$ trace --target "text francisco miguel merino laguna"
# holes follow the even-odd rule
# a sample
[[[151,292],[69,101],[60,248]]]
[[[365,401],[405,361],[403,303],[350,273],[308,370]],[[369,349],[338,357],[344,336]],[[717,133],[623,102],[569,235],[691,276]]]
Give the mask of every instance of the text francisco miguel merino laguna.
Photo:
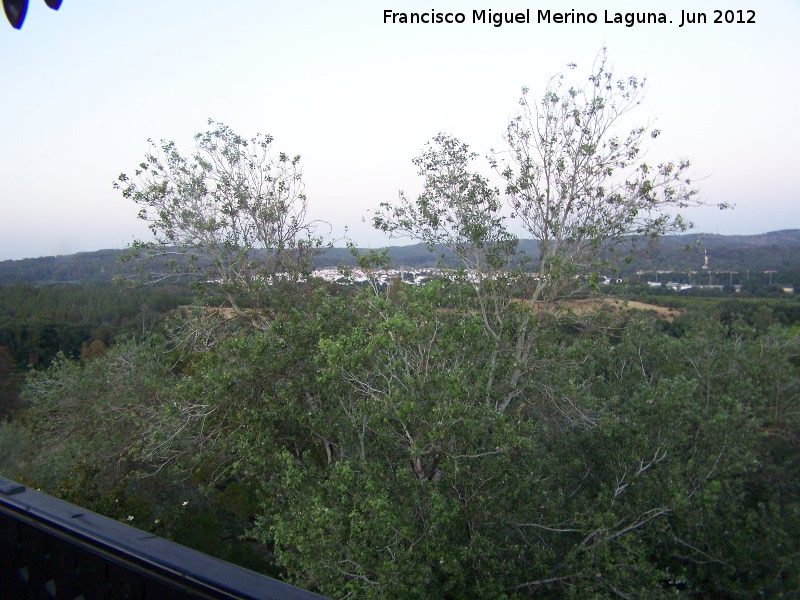
[[[627,12],[623,13],[604,10],[602,21],[596,12],[582,12],[573,10],[562,12],[547,10],[537,10],[535,14],[535,22],[541,24],[593,24],[597,23],[618,24],[630,27],[639,24],[652,24],[673,23],[664,12]],[[460,12],[442,12],[434,10],[427,12],[400,12],[385,8],[382,21],[386,24],[462,24],[467,22],[467,14]],[[485,10],[471,10],[471,23],[492,24],[495,28],[506,24],[528,24],[532,22],[532,13],[531,8],[521,12],[498,12]],[[679,26],[683,27],[685,23],[705,22],[705,14],[702,20],[694,19],[698,14],[681,10]]]

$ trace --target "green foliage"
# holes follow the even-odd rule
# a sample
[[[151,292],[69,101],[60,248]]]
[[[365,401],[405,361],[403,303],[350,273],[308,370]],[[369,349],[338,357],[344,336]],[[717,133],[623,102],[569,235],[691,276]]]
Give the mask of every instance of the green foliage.
[[[791,552],[775,551],[770,539],[791,540],[797,527],[795,500],[783,490],[767,493],[773,506],[770,513],[746,500],[760,478],[765,451],[775,443],[788,450],[778,436],[763,438],[763,384],[783,378],[784,402],[795,403],[789,390],[798,375],[785,337],[767,357],[753,332],[743,330],[738,337],[697,320],[685,340],[658,334],[649,323],[630,323],[616,338],[552,333],[539,359],[538,383],[514,411],[498,415],[481,395],[480,324],[469,327],[469,315],[426,308],[424,294],[409,291],[394,302],[364,295],[359,306],[360,321],[345,332],[320,344],[321,388],[326,419],[311,422],[311,431],[333,448],[328,455],[283,452],[282,476],[258,520],[257,536],[274,547],[291,580],[339,598],[350,593],[365,597],[496,597],[512,592],[593,597],[618,593],[654,596],[684,589],[701,596],[771,588],[794,569]],[[758,377],[765,360],[780,365],[765,378]],[[796,423],[782,422],[780,436],[796,430]],[[742,534],[733,540],[727,530],[735,522]],[[760,562],[772,566],[750,576]]]
[[[10,478],[19,480],[23,478],[29,464],[35,457],[38,449],[35,438],[30,428],[16,421],[2,420],[0,424],[0,474]]]
[[[14,360],[8,349],[4,346],[0,345],[0,421],[8,417],[13,416],[18,406],[18,395],[21,378]]]

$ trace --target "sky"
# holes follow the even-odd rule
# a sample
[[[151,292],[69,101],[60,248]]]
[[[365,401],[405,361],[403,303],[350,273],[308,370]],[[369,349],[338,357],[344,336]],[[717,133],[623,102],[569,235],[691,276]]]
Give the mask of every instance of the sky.
[[[800,195],[797,184],[800,132],[800,0],[765,0],[747,5],[693,0],[574,0],[570,5],[558,0],[323,1],[207,0],[65,0],[56,13],[41,0],[32,0],[21,31],[0,21],[0,260],[124,247],[148,234],[134,204],[111,187],[118,173],[133,171],[148,150],[147,138],[174,140],[187,155],[193,150],[193,133],[206,130],[209,117],[246,137],[265,132],[275,137],[274,149],[301,155],[310,217],[330,223],[333,238],[373,247],[394,243],[371,228],[368,215],[382,202],[395,200],[400,189],[414,195],[421,188],[412,160],[439,131],[458,137],[481,155],[502,147],[505,125],[516,114],[521,87],[527,86],[534,97],[541,96],[548,79],[573,61],[585,76],[603,46],[616,75],[647,77],[649,91],[637,115],[661,129],[654,155],[691,159],[694,178],[706,202],[736,204],[734,210],[699,209],[689,214],[699,233],[752,234],[800,227]],[[465,24],[404,24],[383,22],[385,12],[463,12]],[[472,11],[516,12],[531,9],[531,22],[495,26],[472,22]],[[629,26],[605,22],[605,13],[664,12],[671,22]],[[537,23],[539,10],[595,12],[597,23]],[[753,8],[753,23],[713,23],[715,8]],[[707,13],[707,23],[680,26],[682,11]]]

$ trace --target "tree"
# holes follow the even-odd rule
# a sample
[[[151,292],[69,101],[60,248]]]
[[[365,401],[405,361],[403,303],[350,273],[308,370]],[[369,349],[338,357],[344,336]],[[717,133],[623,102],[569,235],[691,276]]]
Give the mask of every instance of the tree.
[[[508,149],[490,155],[491,165],[502,177],[508,212],[504,212],[499,190],[490,186],[488,178],[468,169],[476,154],[456,138],[439,133],[414,162],[425,181],[424,191],[414,202],[401,192],[397,203],[383,203],[374,218],[374,226],[388,233],[409,236],[431,245],[443,245],[485,280],[500,270],[508,272],[509,256],[515,252],[517,239],[506,229],[505,216],[511,216],[539,243],[538,272],[528,302],[556,297],[567,288],[573,289],[576,277],[587,279],[609,264],[608,251],[633,239],[653,239],[670,232],[683,231],[692,225],[675,211],[702,203],[688,176],[690,162],[685,159],[652,165],[644,160],[649,142],[657,138],[661,132],[647,124],[625,129],[630,114],[643,100],[646,82],[635,77],[616,79],[606,64],[605,50],[601,51],[585,84],[567,85],[563,71],[549,80],[540,103],[530,103],[527,88],[523,88],[519,114],[510,120],[504,137]]]
[[[691,225],[676,211],[702,203],[688,176],[690,162],[685,159],[652,165],[645,160],[649,142],[657,138],[661,132],[647,124],[624,128],[628,116],[643,100],[646,82],[635,77],[616,79],[606,64],[606,53],[602,50],[585,85],[567,86],[562,72],[550,80],[539,104],[529,103],[527,87],[523,89],[519,114],[510,121],[505,135],[508,151],[502,162],[495,162],[506,184],[507,199],[515,217],[520,220],[525,231],[540,242],[539,279],[531,300],[539,300],[545,293],[555,294],[577,278],[588,278],[610,263],[606,253],[623,243],[639,239],[652,240],[663,234],[686,230]]]
[[[134,243],[134,254],[167,258],[167,271],[158,272],[157,277],[188,273],[213,293],[220,293],[238,315],[256,319],[244,312],[244,304],[253,302],[258,292],[283,282],[296,283],[310,268],[311,260],[323,241],[316,234],[319,222],[309,221],[299,156],[272,152],[272,136],[259,134],[248,140],[233,132],[230,127],[209,120],[210,131],[196,134],[196,150],[189,158],[181,154],[174,142],[162,141],[158,146],[150,139],[151,148],[132,177],[122,173],[113,186],[140,207],[139,218],[148,222],[155,241]]]
[[[675,211],[701,203],[687,175],[690,163],[686,160],[651,165],[644,160],[645,145],[660,133],[646,125],[624,129],[629,114],[642,102],[645,82],[634,77],[616,79],[608,67],[604,50],[598,57],[585,85],[566,86],[563,72],[549,80],[540,104],[531,104],[523,88],[520,113],[510,120],[505,136],[507,152],[490,156],[490,162],[505,183],[503,193],[470,167],[476,155],[455,138],[440,133],[414,162],[425,182],[423,193],[414,201],[401,193],[396,203],[382,203],[373,220],[375,227],[390,234],[408,236],[433,246],[443,246],[459,258],[475,288],[477,310],[482,318],[485,334],[494,344],[491,362],[494,371],[487,380],[487,398],[500,412],[525,391],[524,377],[530,369],[537,334],[531,316],[538,302],[552,303],[596,282],[600,269],[612,264],[610,253],[623,244],[685,229],[690,225]],[[538,272],[531,272],[525,259],[516,253],[519,241],[505,224],[510,216],[539,243]]]

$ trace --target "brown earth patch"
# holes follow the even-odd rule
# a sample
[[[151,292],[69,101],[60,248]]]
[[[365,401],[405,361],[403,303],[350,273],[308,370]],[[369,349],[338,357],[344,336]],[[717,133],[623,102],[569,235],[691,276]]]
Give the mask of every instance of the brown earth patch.
[[[571,311],[577,315],[584,315],[605,306],[618,310],[638,310],[652,313],[657,318],[671,322],[675,318],[681,314],[680,310],[633,300],[626,300],[618,298],[602,298],[600,299],[590,299],[570,300],[560,303],[558,311],[563,313]]]

